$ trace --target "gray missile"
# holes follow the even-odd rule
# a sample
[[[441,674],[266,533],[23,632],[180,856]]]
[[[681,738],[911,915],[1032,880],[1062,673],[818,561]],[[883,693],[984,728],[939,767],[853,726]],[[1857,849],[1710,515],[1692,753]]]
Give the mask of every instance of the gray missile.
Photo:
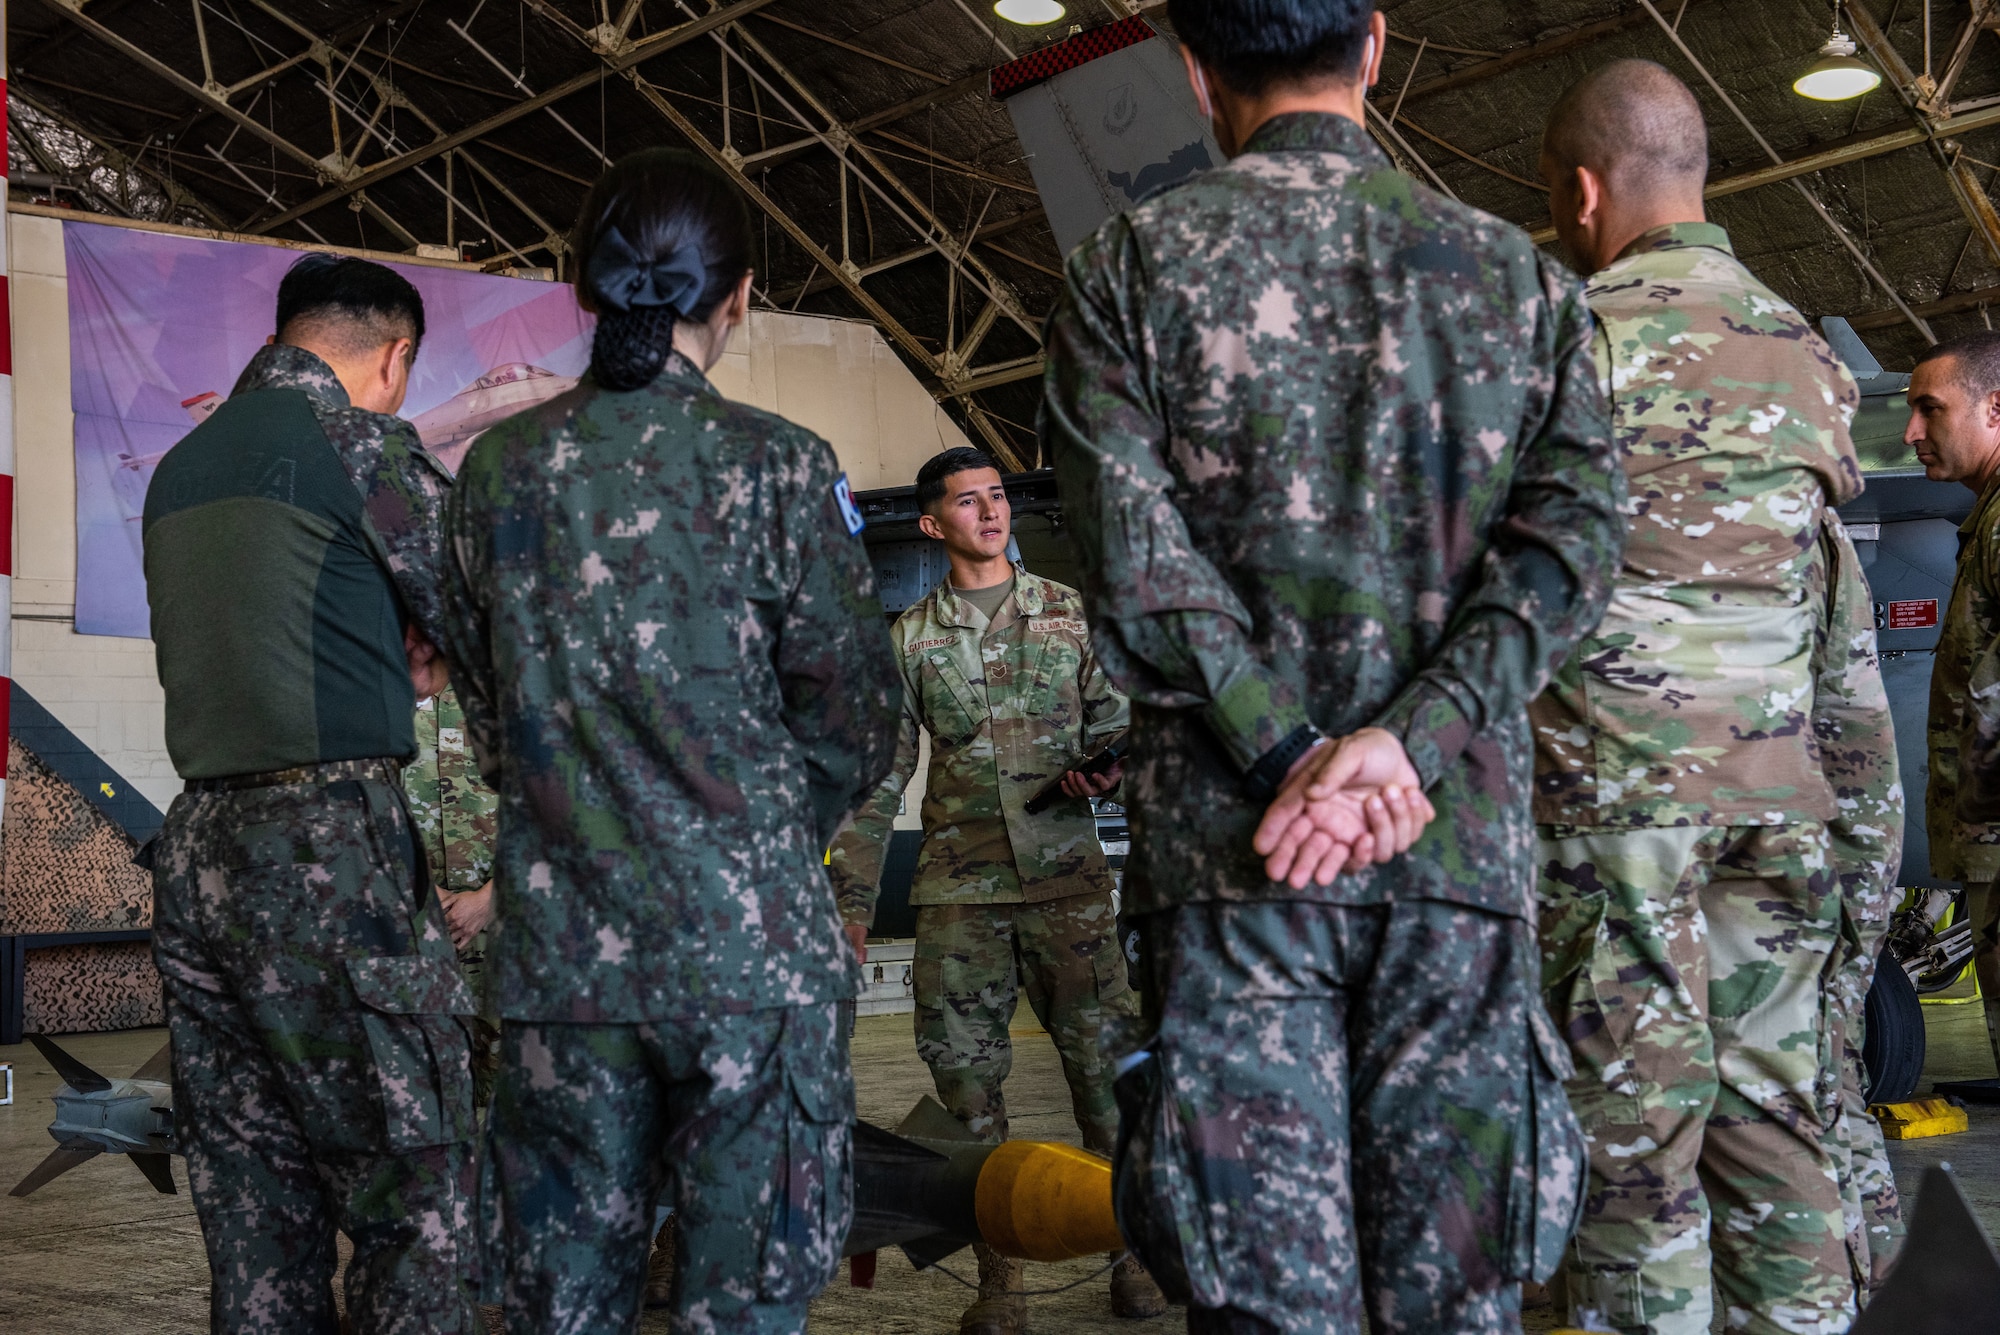
[[[170,1045],[165,1045],[129,1078],[111,1078],[98,1073],[42,1035],[27,1036],[64,1082],[55,1093],[56,1118],[47,1129],[58,1146],[9,1193],[23,1198],[78,1165],[106,1153],[127,1155],[160,1193],[177,1194],[169,1163],[173,1125],[173,1095],[170,1079]]]

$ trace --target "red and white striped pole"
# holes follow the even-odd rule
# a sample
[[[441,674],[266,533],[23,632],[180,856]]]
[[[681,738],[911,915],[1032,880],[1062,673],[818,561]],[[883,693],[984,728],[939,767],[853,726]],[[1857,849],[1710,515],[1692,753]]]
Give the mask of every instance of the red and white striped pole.
[[[0,805],[4,805],[7,750],[6,739],[11,737],[11,578],[14,541],[14,486],[15,452],[11,356],[11,303],[8,286],[9,251],[6,203],[8,163],[8,153],[0,149]],[[0,0],[0,147],[7,143],[7,88],[6,0]]]

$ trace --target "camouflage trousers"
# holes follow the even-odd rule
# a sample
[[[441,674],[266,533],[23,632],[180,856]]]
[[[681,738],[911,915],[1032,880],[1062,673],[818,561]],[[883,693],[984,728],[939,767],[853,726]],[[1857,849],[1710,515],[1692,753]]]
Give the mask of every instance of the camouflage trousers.
[[[2000,1070],[2000,882],[1965,882],[1965,920],[1972,924],[1974,943],[1973,969],[1981,990],[1990,1046],[1994,1054],[1996,1070]]]
[[[1847,1247],[1858,1293],[1865,1293],[1885,1280],[1905,1232],[1897,1189],[1880,1126],[1869,1111],[1864,1093],[1867,1082],[1863,1061],[1865,1000],[1873,980],[1876,958],[1888,925],[1886,913],[1873,921],[1848,904],[1843,911],[1843,944],[1824,992],[1828,1013],[1825,1026],[1827,1049],[1821,1069],[1824,1140],[1838,1177]]]
[[[1022,991],[1058,1051],[1085,1147],[1109,1155],[1119,1124],[1102,1034],[1137,1015],[1137,998],[1130,988],[1109,893],[1094,892],[1033,904],[929,904],[918,908],[913,982],[917,1050],[930,1068],[940,1101],[974,1133],[990,1141],[1004,1140],[1009,1132],[1003,1086],[1013,1064],[1009,1029]]]
[[[468,1172],[474,1120],[466,1036],[457,1017],[472,1008],[446,936],[418,907],[429,900],[399,792],[386,783],[334,777],[358,767],[329,766],[330,781],[177,797],[149,854],[155,889],[154,944],[172,1039],[177,1130],[210,1263],[212,1331],[334,1333],[335,1230],[347,1233],[355,1249],[345,1277],[347,1310],[354,1332],[468,1332],[478,1329],[465,1285],[473,1262]]]
[[[1711,1284],[1726,1304],[1725,1329],[1767,1335],[1837,1335],[1854,1319],[1856,1292],[1820,1074],[1832,1051],[1822,990],[1840,943],[1842,906],[1822,824],[1768,827],[1686,827],[1578,831],[1573,827],[1542,827],[1540,843],[1541,937],[1550,1008],[1569,1042],[1578,1069],[1569,1091],[1590,1146],[1590,1186],[1584,1217],[1565,1269],[1573,1313],[1591,1307],[1625,1335],[1701,1335],[1711,1329]]]
[[[502,1066],[489,1133],[504,1218],[506,1324],[511,1335],[586,1335],[637,1330],[655,1221],[655,1203],[671,1182],[680,1240],[670,1328],[679,1335],[801,1335],[809,1302],[835,1274],[852,1215],[851,1145],[854,1098],[843,1006],[827,1003],[641,1025],[502,1022]]]
[[[1121,1134],[1114,1183],[1121,1229],[1168,1295],[1187,1304],[1190,1335],[1357,1335],[1364,1319],[1377,1335],[1518,1332],[1520,1281],[1550,1274],[1573,1228],[1584,1175],[1583,1144],[1562,1092],[1569,1058],[1541,1006],[1533,929],[1523,920],[1445,903],[1412,901],[1371,907],[1289,902],[1194,904],[1138,918],[1148,1043],[1120,1063]]]

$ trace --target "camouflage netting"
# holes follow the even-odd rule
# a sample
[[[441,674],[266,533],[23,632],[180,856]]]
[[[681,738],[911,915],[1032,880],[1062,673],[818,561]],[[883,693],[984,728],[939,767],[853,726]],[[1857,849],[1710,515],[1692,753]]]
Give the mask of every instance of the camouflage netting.
[[[5,817],[0,819],[0,935],[127,930],[150,927],[152,910],[151,878],[132,863],[133,839],[17,740],[9,739]],[[26,954],[25,1027],[28,1031],[60,1033],[114,1029],[163,1023],[160,983],[144,941],[36,949]]]
[[[99,1032],[165,1024],[160,978],[152,963],[149,943],[141,941],[41,949],[28,953],[24,1005],[24,1033],[60,1033]]]

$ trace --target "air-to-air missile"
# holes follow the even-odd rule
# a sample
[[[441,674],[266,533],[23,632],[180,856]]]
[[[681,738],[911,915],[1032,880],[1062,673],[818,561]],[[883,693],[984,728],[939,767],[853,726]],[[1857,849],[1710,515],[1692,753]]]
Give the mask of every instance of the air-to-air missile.
[[[1001,1254],[1046,1262],[1121,1250],[1123,1246],[1113,1207],[1109,1161],[1061,1143],[1012,1140],[995,1145],[979,1141],[934,1099],[926,1096],[892,1133],[857,1121],[854,1147],[855,1217],[843,1254],[860,1259],[888,1246],[901,1246],[915,1267],[925,1268],[974,1242],[983,1242]],[[857,1272],[854,1280],[865,1287],[871,1278]]]
[[[126,1154],[160,1193],[176,1194],[169,1159],[173,1125],[173,1094],[170,1082],[170,1047],[165,1045],[130,1077],[121,1079],[102,1076],[42,1035],[27,1036],[64,1082],[55,1093],[56,1118],[48,1130],[58,1147],[11,1190],[11,1196],[24,1197],[73,1168],[104,1153]]]
[[[980,1142],[934,1099],[926,1096],[893,1132],[857,1121],[854,1144],[855,1213],[843,1254],[854,1258],[899,1245],[918,1268],[927,1267],[978,1241],[1005,1255],[1047,1262],[1116,1251],[1123,1247],[1112,1204],[1110,1162],[1065,1144],[1033,1141]],[[176,1192],[169,1166],[173,1121],[169,1047],[165,1046],[128,1079],[109,1078],[95,1071],[42,1035],[28,1036],[64,1082],[53,1097],[58,1113],[48,1129],[58,1147],[11,1191],[25,1197],[65,1172],[103,1153],[125,1154],[163,1194]]]

